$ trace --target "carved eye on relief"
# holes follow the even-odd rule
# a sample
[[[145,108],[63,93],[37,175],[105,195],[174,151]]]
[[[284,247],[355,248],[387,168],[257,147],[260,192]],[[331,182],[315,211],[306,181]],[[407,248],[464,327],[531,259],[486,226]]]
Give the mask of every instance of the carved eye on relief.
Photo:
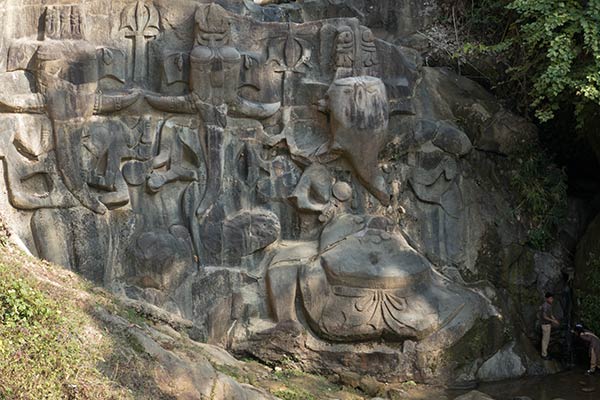
[[[181,71],[183,70],[184,58],[182,54],[179,54],[176,58],[175,56],[174,62],[177,67],[179,71]]]
[[[102,50],[102,61],[103,61],[105,65],[110,65],[112,64],[114,60],[114,56],[112,51],[110,49],[104,48]]]

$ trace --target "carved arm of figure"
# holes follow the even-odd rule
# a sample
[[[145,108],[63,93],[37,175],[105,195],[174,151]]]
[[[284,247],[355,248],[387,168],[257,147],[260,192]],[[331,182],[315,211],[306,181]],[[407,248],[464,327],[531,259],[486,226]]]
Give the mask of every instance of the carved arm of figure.
[[[38,93],[15,95],[12,94],[0,93],[0,108],[4,109],[9,112],[22,113],[43,113],[45,109],[45,99],[42,94]]]
[[[226,127],[226,117],[228,110],[227,105],[223,104],[216,106],[201,100],[195,93],[181,96],[164,96],[146,93],[145,97],[149,104],[156,109],[173,113],[198,114],[206,125],[213,125],[222,127]]]
[[[280,108],[281,104],[280,102],[272,103],[261,103],[250,101],[238,96],[235,102],[229,105],[230,112],[235,116],[237,115],[245,117],[249,117],[259,119],[265,119],[275,114]]]
[[[13,95],[0,94],[0,107],[5,109],[10,112],[21,113],[44,113],[46,106],[45,96],[40,93],[31,93],[33,94]],[[100,92],[96,94],[94,109],[94,114],[103,114],[122,110],[134,104],[140,96],[140,92],[136,91],[128,94],[107,95]]]
[[[94,107],[94,114],[104,114],[122,110],[129,107],[135,103],[141,95],[140,91],[135,90],[130,93],[124,94],[107,95],[101,92],[97,92]]]
[[[191,94],[180,96],[165,96],[149,93],[145,93],[145,98],[150,105],[156,109],[163,111],[174,113],[194,114],[198,112],[193,94]]]

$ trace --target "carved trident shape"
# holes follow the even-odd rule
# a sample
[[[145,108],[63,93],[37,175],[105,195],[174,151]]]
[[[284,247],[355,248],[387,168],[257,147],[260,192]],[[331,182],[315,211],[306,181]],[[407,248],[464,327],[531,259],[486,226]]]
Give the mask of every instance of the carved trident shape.
[[[274,58],[270,61],[274,64],[274,71],[283,74],[282,87],[283,94],[282,99],[282,105],[287,106],[291,105],[291,100],[293,96],[292,87],[288,82],[294,74],[303,74],[307,68],[310,68],[309,62],[312,54],[309,42],[303,39],[293,31],[292,25],[288,23],[288,29],[285,35],[278,37],[276,41],[283,44],[282,49],[283,56]]]
[[[158,11],[154,6],[143,1],[137,1],[137,2],[125,8],[121,15],[121,26],[120,30],[127,29],[125,37],[133,39],[133,81],[137,83],[142,83],[148,71],[147,42],[155,38],[158,34],[160,30],[160,17]]]

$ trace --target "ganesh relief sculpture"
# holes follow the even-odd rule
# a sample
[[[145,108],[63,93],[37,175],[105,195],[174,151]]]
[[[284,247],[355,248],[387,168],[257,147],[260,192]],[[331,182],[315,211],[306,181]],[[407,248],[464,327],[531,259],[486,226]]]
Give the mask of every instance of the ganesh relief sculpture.
[[[243,290],[254,292],[243,301],[251,312],[240,319],[247,337],[276,331],[278,326],[292,325],[325,343],[406,342],[457,341],[483,311],[479,295],[440,275],[399,226],[403,206],[397,201],[398,189],[420,176],[406,177],[380,161],[380,152],[394,137],[405,119],[420,119],[411,104],[418,82],[418,66],[405,51],[378,39],[355,19],[334,19],[302,23],[264,23],[231,13],[218,4],[189,4],[178,27],[167,4],[139,1],[124,5],[109,34],[100,34],[85,5],[56,5],[36,8],[38,25],[9,41],[0,97],[0,158],[3,162],[6,215],[24,227],[19,233],[34,254],[72,269],[117,292],[155,304],[202,325],[208,311],[194,301],[210,271],[240,271],[259,281]],[[452,144],[469,142],[461,131],[447,131]]]

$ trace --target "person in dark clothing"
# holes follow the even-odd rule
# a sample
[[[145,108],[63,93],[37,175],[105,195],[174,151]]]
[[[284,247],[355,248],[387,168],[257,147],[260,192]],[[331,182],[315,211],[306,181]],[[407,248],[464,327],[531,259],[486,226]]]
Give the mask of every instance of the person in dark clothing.
[[[587,343],[589,347],[590,361],[590,369],[586,372],[589,374],[595,373],[597,365],[598,357],[600,354],[600,338],[592,332],[584,328],[581,324],[576,324],[574,331],[578,336],[579,338]]]
[[[554,316],[552,310],[552,306],[554,299],[553,294],[549,292],[545,294],[545,300],[540,309],[540,320],[542,331],[541,355],[544,360],[549,359],[547,351],[550,342],[551,332],[552,326],[559,326],[559,322]]]

